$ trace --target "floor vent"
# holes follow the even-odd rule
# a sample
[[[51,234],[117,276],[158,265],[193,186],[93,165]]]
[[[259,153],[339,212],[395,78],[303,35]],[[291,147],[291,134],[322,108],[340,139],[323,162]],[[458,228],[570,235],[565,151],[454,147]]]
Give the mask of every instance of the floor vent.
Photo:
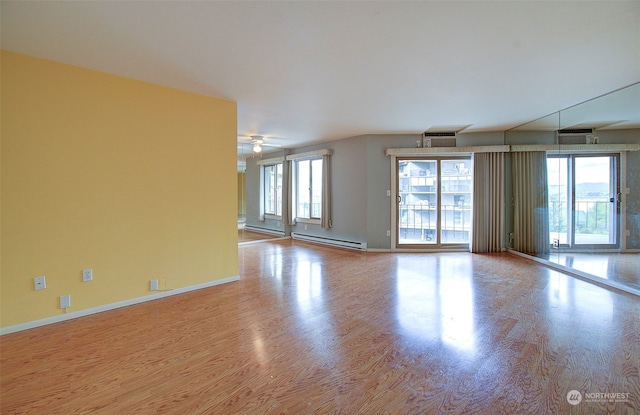
[[[367,242],[362,242],[350,241],[346,240],[330,238],[319,236],[308,235],[292,232],[291,237],[296,240],[298,240],[322,244],[337,247],[363,251],[367,251]]]

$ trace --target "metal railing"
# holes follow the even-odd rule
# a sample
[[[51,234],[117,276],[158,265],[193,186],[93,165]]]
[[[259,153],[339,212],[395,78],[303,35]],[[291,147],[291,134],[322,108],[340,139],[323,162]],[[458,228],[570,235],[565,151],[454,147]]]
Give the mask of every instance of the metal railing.
[[[321,203],[314,203],[302,202],[297,205],[297,216],[303,218],[321,218]]]
[[[575,201],[575,210],[571,216],[574,223],[574,228],[576,233],[587,234],[600,234],[604,235],[609,234],[612,216],[610,211],[616,205],[607,201]],[[569,222],[568,215],[571,214],[567,208],[567,202],[561,201],[549,201],[549,226],[551,232],[566,232]]]
[[[431,205],[426,204],[399,204],[399,230],[401,239],[418,240],[435,241],[435,233],[437,229],[438,220],[437,209],[435,205]],[[471,207],[467,205],[441,205],[440,210],[440,215],[441,231],[449,235],[458,242],[468,239],[471,222]]]

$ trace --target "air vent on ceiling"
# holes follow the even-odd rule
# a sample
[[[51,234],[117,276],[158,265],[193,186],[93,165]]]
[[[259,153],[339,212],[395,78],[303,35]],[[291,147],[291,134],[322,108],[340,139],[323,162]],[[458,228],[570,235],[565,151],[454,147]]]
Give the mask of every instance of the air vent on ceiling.
[[[452,131],[449,131],[445,132],[424,132],[424,137],[456,137],[456,132]]]
[[[456,132],[423,132],[423,147],[456,147]]]
[[[593,134],[593,128],[580,128],[578,129],[563,129],[557,130],[558,135],[580,135]]]
[[[557,130],[557,134],[558,144],[596,144],[598,141],[598,137],[593,134],[593,128],[576,128],[572,129],[565,129]]]

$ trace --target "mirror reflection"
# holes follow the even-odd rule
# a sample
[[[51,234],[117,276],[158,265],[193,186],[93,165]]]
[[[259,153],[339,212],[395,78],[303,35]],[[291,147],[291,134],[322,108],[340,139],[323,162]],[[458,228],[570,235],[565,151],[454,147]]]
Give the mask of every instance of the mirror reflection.
[[[239,141],[237,145],[238,163],[238,244],[245,244],[256,243],[277,238],[284,237],[284,227],[282,219],[282,212],[277,209],[282,206],[282,189],[284,174],[281,162],[270,162],[269,160],[284,158],[285,150],[262,144],[259,153],[255,151],[252,143]],[[261,190],[259,181],[262,176],[264,180],[265,188]],[[265,195],[265,203],[261,205],[259,198],[261,194]]]
[[[519,126],[506,132],[505,143],[513,146],[510,161],[512,174],[506,184],[508,198],[507,215],[508,248],[530,255],[583,277],[640,294],[640,162],[640,83],[611,93]]]

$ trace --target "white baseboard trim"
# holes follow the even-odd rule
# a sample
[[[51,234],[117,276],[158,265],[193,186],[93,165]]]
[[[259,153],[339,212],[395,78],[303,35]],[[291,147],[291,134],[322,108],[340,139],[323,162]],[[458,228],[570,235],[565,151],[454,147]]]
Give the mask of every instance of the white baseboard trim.
[[[163,291],[152,294],[112,303],[59,315],[6,327],[0,329],[0,336],[60,322],[95,314],[137,304],[167,297],[214,286],[236,281],[240,280],[239,276],[235,276],[171,290]]]
[[[240,242],[239,241],[238,246],[243,246],[256,244],[270,242],[285,240],[290,239],[292,238],[289,236],[285,236],[283,237],[278,237],[259,240],[249,241]]]
[[[248,231],[260,233],[267,234],[275,236],[281,236],[281,237],[285,236],[285,232],[284,231],[276,230],[248,225],[245,225],[245,230]]]

